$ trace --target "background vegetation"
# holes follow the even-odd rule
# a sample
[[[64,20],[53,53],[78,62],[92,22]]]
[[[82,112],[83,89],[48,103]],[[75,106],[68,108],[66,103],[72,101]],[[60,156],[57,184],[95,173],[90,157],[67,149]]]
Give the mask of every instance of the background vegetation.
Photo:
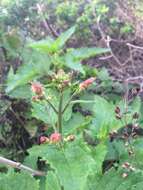
[[[39,190],[75,190],[94,189],[127,190],[142,189],[143,166],[142,162],[143,148],[143,131],[142,127],[143,121],[142,117],[143,107],[142,103],[143,95],[143,37],[142,33],[143,21],[143,5],[141,1],[87,0],[40,0],[20,0],[16,1],[2,0],[0,4],[0,157],[0,184],[1,190],[21,189]],[[14,166],[14,170],[6,165]],[[11,162],[5,158],[15,161]]]

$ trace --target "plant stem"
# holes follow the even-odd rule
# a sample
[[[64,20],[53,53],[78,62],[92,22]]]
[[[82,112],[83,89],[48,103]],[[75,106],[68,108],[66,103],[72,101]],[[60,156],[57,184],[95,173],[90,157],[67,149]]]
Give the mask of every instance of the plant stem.
[[[31,173],[33,174],[31,175],[38,176],[45,176],[46,174],[46,173],[41,171],[35,170],[33,170],[33,169],[18,162],[13,161],[5,158],[4,157],[0,157],[0,163],[3,164],[8,165],[14,168],[25,170]]]
[[[62,113],[63,115],[62,111],[63,99],[63,92],[61,92],[60,97],[59,107],[58,114],[58,132],[62,134]]]
[[[71,96],[64,108],[62,112],[62,115],[64,113],[69,105],[73,98],[77,93],[79,91],[76,90]]]

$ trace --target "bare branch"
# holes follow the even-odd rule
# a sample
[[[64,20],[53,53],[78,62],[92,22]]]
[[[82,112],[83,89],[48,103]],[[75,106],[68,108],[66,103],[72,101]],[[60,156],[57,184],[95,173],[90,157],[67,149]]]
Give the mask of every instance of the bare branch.
[[[33,169],[18,162],[13,161],[0,156],[0,163],[2,164],[9,165],[9,166],[17,169],[29,171],[27,172],[32,173],[33,176],[42,176],[46,175],[46,173],[41,171],[35,170],[33,170]]]
[[[129,43],[127,43],[128,46],[138,49],[143,50],[143,47],[134,45]]]
[[[100,57],[99,60],[105,60],[109,59],[113,57],[112,55],[108,55],[110,56]]]
[[[138,83],[139,83],[143,81],[143,76],[138,76],[134,77],[131,77],[126,79],[126,81],[132,83],[132,82],[136,83],[134,82]]]
[[[58,36],[59,38],[59,35],[49,23],[48,19],[45,19],[46,22],[50,31],[51,31],[52,35],[57,38]]]
[[[50,31],[54,37],[58,37],[59,35],[53,28],[49,23],[47,17],[46,19],[43,13],[41,5],[38,3],[37,5],[37,9],[43,20],[43,23],[47,31],[49,31],[50,29]]]

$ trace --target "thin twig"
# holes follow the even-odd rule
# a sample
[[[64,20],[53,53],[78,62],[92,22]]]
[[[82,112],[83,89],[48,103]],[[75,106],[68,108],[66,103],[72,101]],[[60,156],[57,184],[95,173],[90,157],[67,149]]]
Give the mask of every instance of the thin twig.
[[[35,170],[33,170],[33,169],[18,162],[13,161],[0,156],[0,163],[3,164],[10,166],[10,167],[22,170],[25,170],[29,172],[30,174],[31,172],[33,176],[45,176],[46,174],[46,173],[41,171]]]
[[[71,96],[64,108],[62,112],[62,115],[64,113],[69,105],[73,98],[77,93],[77,89]]]
[[[125,124],[127,127],[127,119],[128,105],[128,99],[129,91],[128,86],[128,82],[126,79],[125,84],[126,91],[125,94],[124,99],[125,105],[124,103],[125,107],[125,117],[124,118]]]
[[[53,36],[57,38],[59,35],[53,28],[50,24],[49,25],[48,19],[46,19],[43,13],[41,5],[38,3],[37,6],[37,8],[43,20],[43,23],[47,31],[51,30],[49,31],[51,32]]]
[[[100,57],[99,60],[105,60],[109,59],[113,57],[112,55],[108,55],[110,56]]]
[[[111,47],[110,42],[112,41],[110,37],[111,36],[107,36],[107,41],[106,39],[107,45],[107,47],[110,48],[110,51],[113,58],[114,58],[118,65],[122,67],[123,65],[114,53]]]
[[[12,108],[11,105],[9,108],[11,112],[12,112],[15,117],[19,122],[23,128],[25,128],[25,124],[23,122],[15,112]]]
[[[57,37],[55,38],[59,37],[59,35],[53,28],[49,23],[48,19],[45,19],[46,22],[49,28],[49,29],[54,37]]]
[[[60,97],[59,107],[58,112],[58,132],[62,134],[62,117],[63,113],[62,113],[63,99],[63,92],[61,92]]]
[[[47,97],[45,97],[45,98],[48,103],[52,108],[57,115],[58,113],[58,112],[54,105],[51,103]]]
[[[134,82],[139,82],[143,81],[143,76],[137,76],[135,77],[130,77],[126,79],[126,81],[131,83]]]
[[[134,45],[129,43],[128,43],[125,45],[138,49],[143,50],[143,47]]]

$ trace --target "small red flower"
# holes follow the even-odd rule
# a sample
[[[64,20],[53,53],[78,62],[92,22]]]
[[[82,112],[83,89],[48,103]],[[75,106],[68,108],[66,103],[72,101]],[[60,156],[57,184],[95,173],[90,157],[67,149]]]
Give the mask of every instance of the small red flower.
[[[85,89],[89,86],[95,81],[95,77],[92,77],[82,82],[79,86],[80,90],[84,90]]]
[[[44,92],[44,88],[43,85],[38,82],[32,82],[31,88],[32,92],[33,92],[38,95],[41,96],[42,96]]]
[[[56,132],[52,134],[51,133],[50,140],[52,143],[57,143],[61,141],[61,134],[57,132]]]
[[[122,168],[126,169],[124,168],[129,168],[130,166],[131,165],[127,162],[126,162],[122,165]]]
[[[40,140],[40,144],[42,144],[48,142],[49,142],[49,138],[45,136],[41,136],[39,142]]]

